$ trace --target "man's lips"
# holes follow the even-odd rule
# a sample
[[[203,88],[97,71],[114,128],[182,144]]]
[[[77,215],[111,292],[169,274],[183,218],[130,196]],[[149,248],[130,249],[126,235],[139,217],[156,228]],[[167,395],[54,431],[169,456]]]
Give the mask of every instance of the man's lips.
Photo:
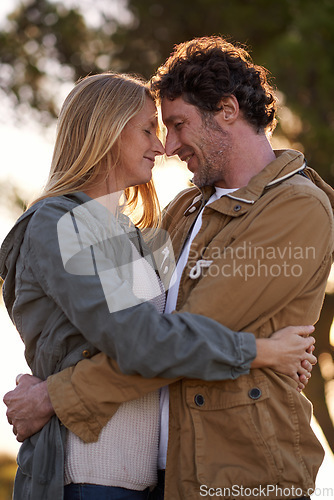
[[[189,154],[184,154],[181,156],[180,157],[181,161],[183,161],[187,163],[188,165],[188,163],[194,155],[194,153],[187,153]]]
[[[195,156],[194,152],[183,157],[183,162],[184,160],[187,164],[187,168],[192,172],[194,171],[195,167],[193,164],[195,162],[191,161],[197,157]]]
[[[144,160],[145,159],[149,161],[154,165],[155,161],[155,158],[148,157],[144,156]]]

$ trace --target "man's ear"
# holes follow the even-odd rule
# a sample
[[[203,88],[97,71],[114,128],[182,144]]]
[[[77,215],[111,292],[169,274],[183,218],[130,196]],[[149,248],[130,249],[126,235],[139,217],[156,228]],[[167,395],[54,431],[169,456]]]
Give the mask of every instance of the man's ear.
[[[218,113],[219,118],[223,120],[226,124],[229,123],[233,123],[238,117],[240,112],[239,105],[237,98],[233,95],[230,95],[230,96],[222,98],[219,104],[220,108],[221,108],[219,112]]]

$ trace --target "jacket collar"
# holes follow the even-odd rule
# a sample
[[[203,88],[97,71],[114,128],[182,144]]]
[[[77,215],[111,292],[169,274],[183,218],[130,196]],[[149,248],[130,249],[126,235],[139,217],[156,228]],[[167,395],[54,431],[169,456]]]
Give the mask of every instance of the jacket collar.
[[[230,194],[224,195],[224,200],[220,199],[210,204],[210,207],[215,210],[233,216],[238,216],[244,214],[262,195],[265,190],[283,181],[304,170],[306,166],[303,154],[297,151],[291,150],[275,150],[276,159],[270,163],[259,173],[253,177],[247,185]],[[214,190],[213,186],[207,186],[198,190],[198,193],[193,200],[191,204],[184,214],[189,215],[203,204],[207,202]]]
[[[264,190],[289,178],[305,168],[305,163],[303,154],[297,151],[289,150],[276,150],[275,152],[276,159],[271,162],[260,172],[251,179],[247,186],[243,187],[231,194],[227,195],[229,197],[252,204],[256,202],[261,196]]]

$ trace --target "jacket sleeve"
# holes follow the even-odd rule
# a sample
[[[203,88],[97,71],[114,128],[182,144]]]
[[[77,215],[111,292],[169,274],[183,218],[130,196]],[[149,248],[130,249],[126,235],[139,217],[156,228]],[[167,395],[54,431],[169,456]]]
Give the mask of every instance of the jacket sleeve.
[[[148,378],[157,376],[169,378],[185,376],[215,380],[235,377],[249,371],[250,364],[256,355],[255,341],[251,333],[235,333],[211,319],[189,313],[160,315],[151,302],[143,302],[133,295],[131,285],[127,279],[117,275],[114,268],[110,269],[110,261],[93,238],[94,258],[88,244],[93,236],[91,231],[84,222],[76,221],[80,237],[80,246],[77,236],[69,224],[63,228],[62,240],[66,242],[66,256],[72,255],[74,248],[78,247],[76,262],[70,262],[71,273],[67,271],[69,259],[65,259],[59,248],[57,229],[57,222],[60,218],[59,209],[48,205],[35,214],[29,226],[29,233],[32,270],[47,295],[52,298],[68,319],[86,339],[99,350],[116,360],[122,372],[129,374],[138,374]],[[84,240],[85,244],[84,252],[80,249]]]
[[[57,416],[64,425],[86,442],[93,442],[97,440],[100,432],[104,426],[117,410],[122,402],[139,398],[147,393],[154,391],[165,385],[173,382],[178,379],[165,379],[157,377],[148,379],[137,375],[126,375],[121,372],[116,362],[102,352],[90,358],[81,361],[77,364],[47,378],[48,390],[53,407]]]
[[[110,358],[104,353],[99,353],[91,358],[80,361],[77,365],[63,370],[47,378],[49,395],[56,414],[64,425],[86,442],[96,441],[102,428],[118,409],[120,403],[137,398],[174,382],[179,378],[164,378],[160,377],[144,378],[139,375],[127,375],[122,373],[116,361]],[[237,365],[241,361],[250,357],[254,359],[256,355],[255,337],[250,334],[232,332],[226,329],[225,334],[227,341],[231,334],[242,340],[236,348],[235,339],[229,344],[224,341],[224,351],[227,363],[231,364],[234,355],[235,366],[225,367],[216,378],[221,380],[235,377],[248,372],[248,363],[246,370]],[[162,357],[159,356],[157,363],[157,371]]]

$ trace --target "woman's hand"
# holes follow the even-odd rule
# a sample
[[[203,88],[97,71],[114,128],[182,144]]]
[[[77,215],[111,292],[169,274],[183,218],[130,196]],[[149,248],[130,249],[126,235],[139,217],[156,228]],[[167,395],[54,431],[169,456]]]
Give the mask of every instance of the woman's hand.
[[[277,331],[268,339],[256,339],[257,349],[257,355],[250,368],[258,368],[269,367],[276,371],[287,375],[296,381],[298,391],[302,391],[305,387],[311,375],[313,365],[317,363],[317,359],[313,354],[315,341],[314,337],[309,336],[314,330],[314,326],[302,326],[292,327],[290,326]]]

